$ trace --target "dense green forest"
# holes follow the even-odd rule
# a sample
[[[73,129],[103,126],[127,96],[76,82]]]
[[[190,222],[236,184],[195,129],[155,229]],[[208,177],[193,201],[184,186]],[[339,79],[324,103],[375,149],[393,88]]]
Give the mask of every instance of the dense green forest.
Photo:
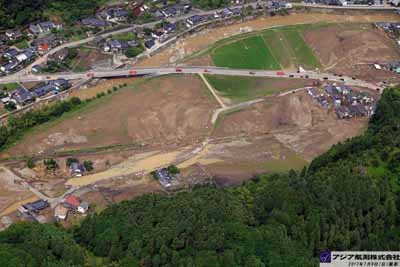
[[[0,28],[11,28],[17,26],[22,26],[34,21],[42,19],[52,14],[60,16],[67,24],[86,16],[93,15],[98,7],[106,1],[102,0],[28,0],[0,0]]]
[[[183,192],[171,196],[156,194],[150,194],[112,206],[99,214],[87,217],[80,226],[67,233],[53,225],[21,224],[14,225],[0,235],[0,258],[4,255],[4,266],[90,266],[127,267],[184,266],[246,266],[251,267],[274,266],[318,266],[317,255],[320,250],[400,250],[399,210],[400,206],[399,184],[400,170],[400,91],[395,88],[385,91],[367,130],[363,135],[334,146],[328,152],[314,160],[308,168],[299,173],[292,171],[286,174],[264,175],[235,188],[223,189],[210,186],[197,188],[190,192]],[[59,242],[60,238],[66,240],[62,247]]]

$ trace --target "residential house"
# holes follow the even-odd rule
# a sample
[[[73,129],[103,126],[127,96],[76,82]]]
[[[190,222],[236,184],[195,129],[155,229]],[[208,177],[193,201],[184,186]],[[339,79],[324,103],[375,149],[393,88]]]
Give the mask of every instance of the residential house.
[[[111,8],[107,10],[106,9],[105,16],[106,20],[112,22],[118,22],[127,20],[129,15],[128,11],[127,11],[123,9],[117,9]]]
[[[8,74],[14,71],[18,68],[19,64],[20,63],[16,60],[14,60],[0,67],[0,70],[4,73]]]
[[[55,88],[53,84],[49,83],[45,83],[45,84],[38,85],[36,88],[32,89],[32,90],[36,97],[42,97],[53,91],[55,91]]]
[[[162,168],[164,169],[157,170],[155,171],[155,175],[158,180],[159,180],[160,184],[167,188],[171,186],[172,177],[169,172],[167,168]]]
[[[15,41],[22,38],[23,37],[23,33],[22,35],[21,31],[17,30],[7,30],[5,33],[5,34],[9,40],[14,41]]]
[[[83,25],[87,27],[96,28],[103,28],[107,27],[108,23],[105,21],[95,18],[86,18],[81,20],[82,25]]]
[[[20,53],[14,57],[20,62],[23,62],[28,61],[34,58],[35,54],[33,49],[31,48],[27,48],[29,49],[25,49],[22,53]]]
[[[39,26],[35,24],[30,24],[29,29],[30,33],[34,35],[39,35],[41,32],[41,30]]]
[[[47,33],[53,30],[57,30],[62,29],[63,26],[60,24],[55,24],[54,22],[50,21],[46,21],[36,24],[31,24],[29,27],[30,32],[35,35],[38,35],[42,33]]]
[[[54,85],[57,91],[62,91],[70,87],[71,86],[69,82],[67,80],[60,78],[59,79],[51,81],[49,82]]]
[[[155,44],[154,40],[152,39],[145,41],[144,45],[147,49],[151,49]]]
[[[175,23],[170,23],[166,22],[165,24],[164,22],[163,28],[164,32],[168,34],[173,33],[176,31],[177,27]]]
[[[25,105],[35,100],[35,98],[34,94],[29,91],[26,88],[20,87],[10,93],[10,97],[16,101],[18,105]]]
[[[159,42],[161,42],[166,39],[167,36],[166,35],[164,31],[162,30],[157,30],[159,31],[155,31],[151,32],[151,37],[155,40]]]
[[[3,53],[3,57],[10,60],[14,59],[18,54],[19,52],[18,50],[14,48],[11,48],[9,49]]]
[[[48,59],[51,61],[60,62],[64,61],[68,56],[69,54],[69,50],[68,48],[64,48],[60,50],[51,55],[50,55]]]
[[[189,28],[197,25],[203,22],[205,18],[206,17],[198,15],[194,15],[192,16],[186,20],[186,26]]]
[[[64,206],[71,210],[76,211],[81,203],[81,200],[77,197],[73,195],[68,195],[64,200]]]
[[[76,177],[81,177],[84,173],[84,168],[82,164],[78,162],[73,162],[71,165],[71,174]]]
[[[34,47],[36,51],[37,51],[40,53],[45,53],[52,47],[56,46],[61,43],[59,39],[53,34],[49,34],[41,38],[39,38],[33,41],[32,43],[32,47]]]
[[[67,218],[68,212],[68,207],[67,209],[64,205],[60,204],[58,205],[57,205],[54,211],[54,217],[58,220],[65,220]]]
[[[32,213],[36,214],[40,211],[50,206],[48,202],[44,200],[37,200],[37,201],[25,204],[26,205],[22,205],[22,206],[19,210],[23,213]]]
[[[139,16],[151,8],[145,4],[142,3],[133,8],[133,10],[132,10],[134,15]]]
[[[78,212],[84,214],[88,211],[89,205],[89,203],[85,201],[82,201],[78,207],[77,210]]]
[[[129,47],[128,43],[124,41],[115,40],[111,40],[105,43],[103,48],[104,52],[120,52],[127,49]]]

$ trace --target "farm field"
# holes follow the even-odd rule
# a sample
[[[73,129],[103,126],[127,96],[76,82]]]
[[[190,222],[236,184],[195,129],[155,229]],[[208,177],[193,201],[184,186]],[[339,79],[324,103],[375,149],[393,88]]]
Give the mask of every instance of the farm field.
[[[225,100],[231,103],[236,103],[253,99],[260,97],[275,95],[283,92],[312,85],[313,81],[304,79],[275,78],[253,77],[224,76],[224,75],[207,75],[206,78],[210,83]]]
[[[144,80],[140,83],[132,83],[117,92],[92,102],[74,114],[68,114],[53,122],[39,126],[25,137],[22,141],[2,154],[14,156],[19,155],[33,155],[42,152],[58,150],[65,150],[82,149],[120,144],[147,144],[161,147],[176,144],[195,143],[199,140],[203,141],[204,137],[208,132],[212,112],[216,105],[215,99],[211,98],[207,89],[199,77],[187,75],[182,76],[166,76]]]

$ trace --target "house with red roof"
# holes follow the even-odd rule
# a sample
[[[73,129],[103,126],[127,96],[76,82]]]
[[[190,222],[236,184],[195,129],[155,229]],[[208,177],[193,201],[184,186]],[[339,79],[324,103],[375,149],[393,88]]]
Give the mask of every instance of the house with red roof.
[[[73,210],[77,210],[81,203],[81,199],[73,195],[68,195],[64,200],[64,205],[68,208]]]

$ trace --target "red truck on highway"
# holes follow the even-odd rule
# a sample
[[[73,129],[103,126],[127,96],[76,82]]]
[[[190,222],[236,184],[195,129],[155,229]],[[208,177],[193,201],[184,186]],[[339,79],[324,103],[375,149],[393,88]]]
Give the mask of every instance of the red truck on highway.
[[[276,71],[276,75],[280,76],[284,76],[285,74],[286,73],[282,71],[278,71],[277,73]]]
[[[130,70],[129,73],[129,75],[136,75],[137,74],[136,70]]]
[[[182,72],[184,70],[181,68],[176,68],[176,72]]]

